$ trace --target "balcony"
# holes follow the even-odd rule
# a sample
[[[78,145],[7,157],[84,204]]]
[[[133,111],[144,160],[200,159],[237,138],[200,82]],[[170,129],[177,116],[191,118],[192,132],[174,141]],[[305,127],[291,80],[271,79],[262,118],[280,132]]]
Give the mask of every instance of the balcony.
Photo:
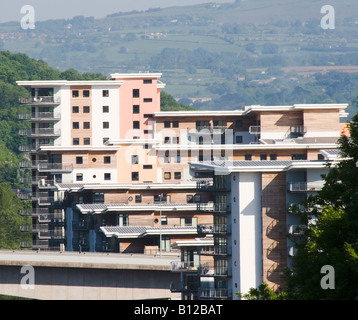
[[[194,262],[187,262],[179,261],[175,261],[170,263],[172,273],[173,272],[197,272],[199,267],[194,265]]]
[[[64,239],[65,235],[64,228],[62,228],[54,230],[49,230],[49,228],[48,224],[39,224],[35,225],[21,225],[20,227],[20,231],[22,232],[37,233],[39,238],[58,239]]]
[[[226,288],[209,288],[205,289],[201,288],[199,290],[199,294],[201,298],[208,299],[230,299],[232,295],[230,290]]]
[[[303,235],[305,231],[308,228],[304,225],[291,225],[289,228],[289,234],[295,236],[299,236]]]
[[[28,104],[35,105],[58,105],[61,103],[61,99],[58,97],[55,98],[54,96],[34,96],[30,97],[20,97],[19,99],[19,103],[21,104],[30,105]]]
[[[184,293],[188,292],[197,293],[198,289],[198,285],[197,285],[194,283],[184,283],[179,281],[177,282],[171,282],[170,287],[171,292],[174,293]]]
[[[56,189],[55,182],[54,180],[47,180],[43,178],[44,179],[39,179],[38,184],[38,188],[42,190],[54,190]]]
[[[231,188],[225,184],[217,184],[205,181],[199,181],[201,182],[197,182],[197,184],[196,188],[198,192],[230,192],[230,190]]]
[[[215,246],[207,247],[203,247],[200,252],[200,255],[219,256],[227,256],[231,255],[231,247],[229,247],[226,245],[213,245]]]
[[[47,122],[53,122],[61,120],[61,116],[59,113],[49,112],[36,112],[38,113],[24,114],[19,114],[19,120],[28,120],[34,122],[42,122],[40,121]]]
[[[231,212],[231,207],[229,204],[225,203],[198,203],[197,206],[197,212],[204,213],[213,213],[226,214]]]
[[[298,126],[291,126],[290,129],[290,133],[294,135],[302,136],[307,132],[307,128],[305,126],[301,125],[296,125]]]
[[[231,233],[231,226],[226,224],[215,224],[213,225],[199,225],[197,226],[198,232],[198,234],[227,234]]]
[[[73,164],[52,163],[51,163],[39,163],[38,166],[38,171],[41,172],[46,172],[65,173],[63,172],[69,173],[73,171]]]
[[[259,135],[261,134],[261,126],[250,126],[249,128],[249,132],[250,134]]]
[[[23,216],[29,217],[30,216],[38,219],[38,221],[42,223],[51,222],[51,220],[64,221],[64,214],[62,211],[56,212],[49,212],[49,208],[35,208],[37,209],[29,208],[25,208],[20,210],[20,215]]]
[[[32,129],[28,130],[24,129],[19,130],[19,135],[22,136],[30,137],[34,138],[39,137],[47,137],[52,138],[61,136],[60,135],[60,130],[56,130],[53,128],[40,128],[38,129]]]
[[[316,192],[321,190],[322,189],[322,185],[304,182],[294,182],[292,183],[288,183],[288,191],[293,192]]]
[[[19,151],[22,152],[34,153],[38,152],[39,148],[43,146],[54,146],[54,142],[48,142],[46,143],[40,143],[25,145],[20,145],[19,147]]]

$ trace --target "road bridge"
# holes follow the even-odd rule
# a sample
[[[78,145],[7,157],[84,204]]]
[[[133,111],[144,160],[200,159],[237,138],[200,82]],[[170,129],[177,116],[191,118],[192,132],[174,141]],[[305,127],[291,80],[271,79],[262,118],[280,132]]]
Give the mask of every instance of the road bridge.
[[[156,299],[180,299],[180,294],[170,292],[170,282],[180,281],[180,274],[170,272],[170,261],[180,261],[178,256],[158,256],[139,254],[122,254],[59,252],[15,251],[0,251],[0,294],[43,300],[133,300]]]

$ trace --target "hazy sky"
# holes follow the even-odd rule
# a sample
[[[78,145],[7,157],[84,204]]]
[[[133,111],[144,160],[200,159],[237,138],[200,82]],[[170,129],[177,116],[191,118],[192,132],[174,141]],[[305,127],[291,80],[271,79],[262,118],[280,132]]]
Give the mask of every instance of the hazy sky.
[[[37,21],[52,19],[70,18],[81,15],[86,16],[103,17],[109,14],[122,11],[141,10],[146,10],[150,8],[179,6],[211,2],[222,3],[233,2],[233,0],[176,0],[134,0],[130,1],[126,0],[69,0],[0,0],[1,5],[0,14],[0,22],[15,21],[21,20],[22,15],[20,11],[23,6],[30,5],[34,7],[35,11],[35,17]]]

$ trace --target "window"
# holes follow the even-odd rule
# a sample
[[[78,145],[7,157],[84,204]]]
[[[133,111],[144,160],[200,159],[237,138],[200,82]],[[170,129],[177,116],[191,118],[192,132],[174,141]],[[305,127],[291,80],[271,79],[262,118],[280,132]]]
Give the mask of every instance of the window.
[[[76,176],[76,181],[83,181],[83,174],[81,173],[77,173]]]
[[[79,122],[73,122],[73,129],[79,129]]]
[[[245,160],[249,161],[252,160],[252,155],[250,154],[246,154],[245,156]]]
[[[103,144],[105,144],[108,140],[109,142],[109,138],[108,137],[104,137],[103,140]]]
[[[182,155],[178,154],[174,157],[174,163],[180,163],[181,161],[181,156]]]
[[[179,180],[181,179],[181,172],[175,172],[174,175],[174,179]]]
[[[152,169],[152,165],[143,165],[143,169]]]
[[[109,113],[109,106],[103,106],[102,109],[103,113]]]
[[[164,128],[170,128],[171,126],[171,122],[169,121],[164,121]]]
[[[170,137],[165,137],[164,140],[164,144],[170,144]]]
[[[132,172],[132,181],[139,181],[139,172]]]
[[[103,129],[109,129],[109,122],[103,122]]]
[[[236,136],[235,138],[235,142],[238,144],[243,143],[243,136]]]
[[[73,138],[73,145],[79,145],[79,138]]]
[[[166,180],[170,180],[171,178],[171,173],[169,172],[165,172],[164,175],[164,179]]]
[[[103,90],[102,92],[102,96],[105,97],[109,97],[109,90]]]
[[[83,128],[86,129],[90,129],[90,122],[84,122],[83,124]]]
[[[179,128],[179,121],[173,121],[172,123],[172,127],[175,128]]]
[[[324,156],[322,154],[318,154],[317,159],[318,160],[325,160]]]
[[[144,100],[144,103],[148,103],[153,101],[153,99],[151,98],[144,98],[143,102]]]
[[[265,154],[261,154],[260,156],[260,160],[267,160],[267,155]]]
[[[181,218],[181,226],[195,226],[196,224],[196,219],[191,217],[183,217],[185,218]]]
[[[153,134],[153,130],[144,130],[144,134]]]
[[[79,91],[77,90],[73,90],[72,93],[72,97],[75,98],[79,97]]]
[[[170,163],[170,155],[168,151],[164,156],[164,163]]]
[[[152,79],[144,79],[143,82],[145,84],[152,84]]]
[[[270,154],[270,160],[277,160],[277,154]]]
[[[84,145],[90,145],[90,138],[84,138]]]
[[[104,164],[110,164],[111,162],[111,157],[109,156],[104,156]]]
[[[140,129],[140,122],[138,121],[133,121],[133,129]]]
[[[144,144],[143,148],[146,149],[152,149],[152,145],[150,144]]]
[[[76,164],[83,164],[83,157],[76,157]]]
[[[140,112],[140,106],[138,105],[133,105],[133,114],[139,114]]]
[[[88,90],[84,90],[83,93],[83,97],[90,97],[90,91]]]
[[[135,198],[135,203],[141,203],[142,201],[142,196],[140,195],[136,195]]]
[[[307,160],[307,158],[306,154],[293,154],[291,158],[293,159],[291,160]]]
[[[83,109],[83,113],[90,113],[90,107],[88,106],[84,106]]]
[[[172,143],[175,144],[179,144],[179,137],[173,137],[173,139]]]
[[[134,164],[139,164],[139,162],[138,155],[132,155],[132,159],[131,163]]]
[[[194,195],[187,195],[187,203],[194,203]]]
[[[139,98],[140,96],[140,90],[138,89],[133,89],[133,98]]]
[[[108,180],[106,181],[111,180],[111,174],[109,173],[105,173],[104,176],[104,180]]]
[[[77,106],[73,106],[72,108],[72,112],[75,113],[79,113],[79,107]]]
[[[166,217],[161,217],[161,225],[168,225],[168,218]]]
[[[95,193],[92,195],[92,199],[93,203],[104,203],[104,193]]]
[[[144,114],[144,118],[148,118],[149,119],[153,118],[153,114]]]

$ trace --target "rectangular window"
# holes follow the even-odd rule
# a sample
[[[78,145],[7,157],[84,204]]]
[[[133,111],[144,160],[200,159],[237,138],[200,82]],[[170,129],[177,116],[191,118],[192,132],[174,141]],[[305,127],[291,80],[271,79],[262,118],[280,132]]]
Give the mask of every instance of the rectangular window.
[[[133,121],[133,129],[140,129],[140,122],[138,121]]]
[[[152,165],[143,165],[143,169],[152,169]]]
[[[144,79],[143,82],[145,84],[152,84],[152,79]]]
[[[174,157],[174,163],[180,163],[181,161],[181,156],[182,155],[178,154]]]
[[[77,173],[76,176],[76,181],[83,181],[83,174],[81,173]]]
[[[144,114],[144,118],[150,119],[154,117],[153,114]]]
[[[104,180],[108,180],[106,181],[111,180],[111,174],[109,173],[105,173],[104,176]]]
[[[181,172],[175,172],[174,175],[174,179],[179,180],[181,179]]]
[[[164,144],[170,144],[170,137],[165,137],[164,140]]]
[[[79,145],[79,138],[73,138],[73,145]]]
[[[170,157],[169,153],[167,154],[165,154],[164,157],[164,163],[170,163]]]
[[[83,97],[90,97],[90,91],[88,90],[84,90],[83,93]]]
[[[153,101],[153,99],[151,98],[144,98],[143,102],[144,100],[144,103],[149,103]]]
[[[92,195],[92,199],[93,203],[104,203],[104,193],[95,193]]]
[[[252,155],[250,154],[246,154],[245,156],[245,160],[249,161],[252,160]]]
[[[132,172],[132,181],[139,181],[139,172]]]
[[[138,89],[133,89],[133,98],[139,98],[140,96],[140,90]]]
[[[103,122],[103,129],[109,129],[109,122]]]
[[[166,217],[161,217],[161,225],[168,225],[168,218]]]
[[[140,195],[136,195],[135,198],[135,203],[142,203],[142,196]]]
[[[104,156],[104,164],[110,164],[111,162],[111,157],[109,156]]]
[[[173,137],[172,142],[174,144],[179,144],[179,137]]]
[[[277,160],[277,154],[271,154],[270,156],[270,160]]]
[[[79,122],[73,122],[73,129],[79,129]]]
[[[72,97],[75,98],[79,97],[79,91],[77,90],[73,90],[72,93]]]
[[[79,107],[77,106],[73,106],[72,108],[72,112],[75,113],[79,113]]]
[[[144,130],[144,134],[153,134],[153,130]]]
[[[166,180],[170,180],[171,178],[171,173],[169,172],[165,172],[164,175],[164,179]]]
[[[76,164],[83,164],[83,157],[76,157]]]
[[[105,144],[108,140],[109,142],[109,138],[108,137],[104,137],[103,140],[103,144]]]
[[[105,97],[109,97],[109,90],[103,90],[102,92],[102,96]]]
[[[83,128],[86,129],[90,129],[90,122],[84,122],[83,124]]]
[[[265,154],[261,154],[260,156],[260,160],[267,160],[267,155]]]
[[[171,126],[171,122],[169,121],[164,121],[164,128],[170,128]]]
[[[131,160],[132,164],[139,164],[139,160],[138,155],[132,155],[132,162]]]
[[[83,113],[90,113],[90,107],[88,106],[84,106],[83,109]]]
[[[109,106],[103,106],[102,108],[102,112],[105,113],[109,113]]]
[[[307,160],[307,155],[305,154],[293,154],[291,157],[292,160]]]
[[[90,138],[84,138],[84,145],[90,145]]]
[[[152,145],[150,144],[144,144],[143,148],[146,149],[152,149]]]
[[[179,128],[179,121],[173,121],[172,123],[172,127],[175,128]]]
[[[140,106],[138,105],[133,105],[133,114],[139,114],[140,112]]]

